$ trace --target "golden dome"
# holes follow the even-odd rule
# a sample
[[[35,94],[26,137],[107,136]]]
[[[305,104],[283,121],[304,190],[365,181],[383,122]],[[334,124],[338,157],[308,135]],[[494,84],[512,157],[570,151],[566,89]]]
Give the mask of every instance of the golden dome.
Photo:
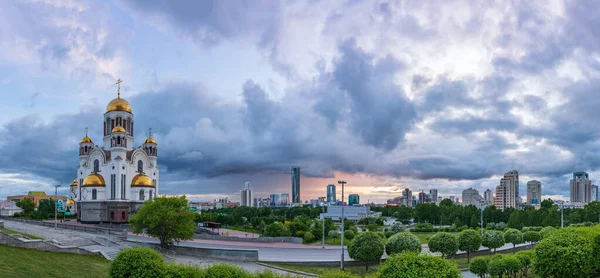
[[[152,180],[146,175],[142,173],[141,173],[133,177],[133,179],[131,185],[131,187],[154,187]]]
[[[80,143],[93,143],[91,138],[88,137],[88,129],[86,126],[86,134],[84,138],[83,137]]]
[[[156,142],[154,138],[150,137],[148,137],[145,141],[144,143],[146,144],[149,143],[156,144]]]
[[[93,186],[99,186],[106,187],[104,179],[100,174],[96,173],[92,173],[86,177],[83,182],[82,187]]]
[[[115,126],[112,130],[112,133],[121,132],[121,133],[125,133],[127,131],[120,125]]]
[[[75,203],[73,199],[69,199],[66,203],[66,205],[74,205],[74,203]]]
[[[129,103],[125,100],[119,97],[110,101],[107,106],[106,111],[107,113],[113,111],[120,111],[132,113],[131,107]]]
[[[78,181],[76,179],[69,185],[72,186],[77,186],[78,185]]]

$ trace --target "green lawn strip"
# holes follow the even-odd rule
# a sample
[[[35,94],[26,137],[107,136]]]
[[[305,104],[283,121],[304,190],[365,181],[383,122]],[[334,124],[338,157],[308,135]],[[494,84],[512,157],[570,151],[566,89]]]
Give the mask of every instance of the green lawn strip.
[[[421,242],[421,243],[426,244],[431,237],[437,233],[435,232],[424,232],[422,233],[418,232],[413,232],[413,234],[417,236]],[[452,232],[449,234],[457,235],[460,233]]]
[[[339,266],[312,266],[298,265],[275,263],[267,263],[267,264],[276,266],[287,269],[299,271],[316,274],[317,275],[321,275],[327,272],[332,271],[340,270]],[[361,276],[361,277],[367,274],[371,274],[376,272],[379,266],[369,264],[369,271],[365,272],[365,265],[359,265],[345,266],[344,271],[350,273]]]
[[[4,246],[0,246],[0,269],[2,273],[0,276],[5,277],[84,277],[88,278],[95,277],[108,277],[109,261],[100,256],[91,256],[63,253],[56,253]]]
[[[4,228],[0,228],[3,232],[10,234],[20,234],[27,237],[31,239],[37,239],[44,240],[44,238],[33,235],[32,235],[25,233],[12,230]]]

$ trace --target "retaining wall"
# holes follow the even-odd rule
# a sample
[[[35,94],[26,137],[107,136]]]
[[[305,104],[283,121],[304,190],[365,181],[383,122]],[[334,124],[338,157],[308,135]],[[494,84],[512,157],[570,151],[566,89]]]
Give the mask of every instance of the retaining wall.
[[[208,258],[225,260],[234,261],[248,261],[253,262],[258,261],[258,250],[247,250],[225,249],[217,249],[194,247],[183,246],[179,246],[175,245],[168,248],[173,251],[178,255],[195,256],[193,257]],[[158,245],[157,243],[152,245]]]
[[[82,255],[103,255],[100,253],[92,252],[73,246],[62,246],[54,244],[50,242],[37,239],[32,239],[22,238],[8,234],[0,230],[0,245],[4,245],[13,247],[31,249],[35,249],[41,251],[45,251],[63,253],[70,253]]]

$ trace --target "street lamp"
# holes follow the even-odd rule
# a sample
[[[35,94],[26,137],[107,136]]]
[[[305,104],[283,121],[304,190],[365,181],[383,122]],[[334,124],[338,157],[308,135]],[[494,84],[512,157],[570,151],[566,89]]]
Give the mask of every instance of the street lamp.
[[[342,205],[341,222],[342,229],[341,232],[341,258],[340,265],[342,271],[344,268],[344,221],[344,186],[346,183],[346,181],[343,181],[341,180],[337,183],[342,185],[342,196],[341,201]]]
[[[563,211],[564,207],[564,203],[565,202],[561,203],[561,228],[564,228],[564,216]]]
[[[481,214],[480,217],[481,227],[480,231],[482,237],[483,235],[483,206],[484,205],[480,204],[480,210]]]
[[[58,185],[54,185],[55,189],[55,229],[57,229],[57,203],[58,205],[57,198],[57,188],[61,186],[60,184],[56,184]]]
[[[322,224],[322,249],[326,248],[324,246],[325,235],[324,232],[324,221],[325,217],[324,212],[324,206],[321,206],[322,210],[322,218],[321,216]]]

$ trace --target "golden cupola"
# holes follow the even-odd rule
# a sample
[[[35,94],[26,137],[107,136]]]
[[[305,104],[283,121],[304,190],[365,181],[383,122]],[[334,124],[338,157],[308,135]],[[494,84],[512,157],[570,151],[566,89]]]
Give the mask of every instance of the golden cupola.
[[[120,98],[120,84],[123,80],[118,79],[117,83],[118,87],[118,97],[114,99],[109,102],[106,108],[106,113],[114,111],[120,111],[125,112],[132,113],[131,107],[129,103],[124,99]]]
[[[126,131],[120,124],[116,126],[112,129],[112,133],[125,133]]]
[[[149,128],[148,138],[145,140],[144,144],[157,144],[155,140],[152,136],[152,128]]]
[[[78,182],[76,178],[70,185],[71,186],[78,186]]]
[[[131,187],[154,187],[153,181],[146,175],[142,173],[135,175],[131,183]]]
[[[85,143],[90,143],[94,144],[93,143],[92,139],[88,136],[88,129],[86,126],[86,133],[85,137],[82,138],[80,144]]]
[[[91,187],[96,186],[105,187],[105,181],[101,174],[96,173],[92,173],[86,177],[83,182],[82,187]]]

